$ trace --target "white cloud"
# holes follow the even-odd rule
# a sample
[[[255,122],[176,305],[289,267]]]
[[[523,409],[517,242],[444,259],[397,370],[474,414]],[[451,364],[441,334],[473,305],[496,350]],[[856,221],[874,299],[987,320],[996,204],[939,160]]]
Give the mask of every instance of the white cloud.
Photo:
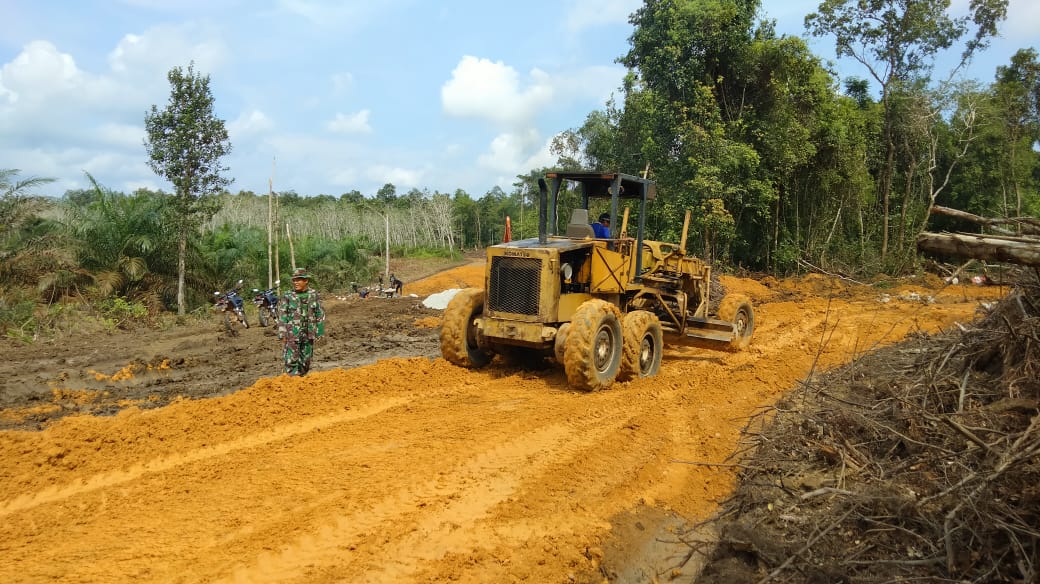
[[[566,17],[567,28],[572,32],[579,32],[585,29],[612,24],[626,24],[630,14],[636,11],[642,4],[642,0],[576,0],[570,8]]]
[[[82,69],[73,57],[48,40],[32,40],[13,59],[0,65],[0,136],[0,158],[36,176],[46,176],[58,179],[48,190],[58,195],[62,190],[86,186],[82,171],[89,171],[106,186],[117,189],[154,184],[154,177],[145,162],[143,118],[150,102],[163,101],[169,92],[165,76],[167,63],[191,56],[200,57],[198,62],[214,63],[221,51],[212,49],[220,45],[203,40],[197,31],[191,36],[175,34],[192,27],[156,27],[138,35],[126,35],[109,55],[109,68],[95,73]]]
[[[334,73],[331,77],[332,84],[334,93],[338,95],[346,93],[353,87],[354,81],[353,75],[348,72],[340,72],[338,73]]]
[[[357,184],[358,176],[358,172],[352,168],[336,170],[330,177],[330,183],[337,186],[353,187]]]
[[[152,76],[158,73],[165,82],[165,74],[174,66],[186,67],[189,62],[194,61],[196,72],[206,75],[220,69],[227,60],[229,51],[220,37],[219,31],[189,23],[177,25],[160,25],[150,28],[139,34],[126,34],[108,56],[108,61],[112,71],[119,74],[128,74],[134,77],[142,75]]]
[[[376,165],[369,168],[366,173],[368,179],[380,184],[390,183],[394,184],[397,188],[403,187],[408,188],[415,187],[419,187],[424,175],[424,171],[384,165]]]
[[[501,62],[496,62],[471,56],[464,56],[452,73],[452,77],[441,89],[442,106],[447,115],[488,120],[505,127],[521,127],[529,124],[539,111],[552,101],[554,92],[549,75],[537,69],[531,70],[529,86],[522,89],[519,76],[515,69]]]
[[[132,89],[122,90],[109,78],[89,74],[79,69],[72,57],[46,41],[32,41],[14,59],[0,67],[0,80],[6,100],[0,100],[0,133],[19,143],[23,147],[38,147],[50,143],[59,143],[65,146],[78,144],[97,139],[95,127],[100,119],[119,124],[128,121],[125,117],[114,122],[112,113],[128,106],[128,94],[132,94]],[[143,119],[144,104],[134,106],[134,118]]]
[[[555,86],[559,100],[573,99],[593,102],[595,108],[603,108],[611,94],[619,89],[627,70],[621,66],[608,66],[604,65],[588,67],[554,76]]]
[[[227,124],[228,131],[232,138],[240,138],[252,136],[262,133],[271,129],[274,125],[270,119],[262,111],[255,109],[242,112],[239,117]]]
[[[531,129],[524,131],[512,133],[508,132],[500,134],[494,138],[489,146],[489,151],[482,154],[478,157],[478,163],[483,167],[498,172],[507,173],[511,175],[521,174],[536,166],[548,166],[555,160],[549,152],[549,143],[542,141],[540,135],[536,130]]]
[[[98,136],[104,143],[121,148],[127,149],[142,148],[145,132],[144,127],[130,124],[106,123],[98,127]]]
[[[326,123],[326,128],[330,131],[338,133],[354,134],[359,133],[369,133],[373,130],[369,124],[370,110],[365,109],[353,114],[346,115],[338,112],[334,118]]]
[[[0,84],[10,104],[14,104],[24,99],[23,104],[30,100],[39,101],[56,94],[78,90],[85,83],[85,76],[78,68],[70,55],[60,52],[50,41],[31,41],[11,62],[5,64],[0,71]]]

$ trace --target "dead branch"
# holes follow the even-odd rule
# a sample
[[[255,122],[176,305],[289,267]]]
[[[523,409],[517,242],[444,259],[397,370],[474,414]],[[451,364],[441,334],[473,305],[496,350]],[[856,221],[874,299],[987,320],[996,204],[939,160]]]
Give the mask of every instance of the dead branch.
[[[1011,225],[1017,227],[1019,233],[1029,235],[1040,235],[1040,220],[1030,217],[1008,218],[988,218],[963,211],[946,207],[936,205],[931,208],[931,213],[948,216],[968,221],[977,224],[993,228],[998,226]]]
[[[841,274],[829,272],[810,263],[802,259],[798,259],[797,263],[815,272],[848,281],[860,285],[865,285],[865,284],[854,279]]]

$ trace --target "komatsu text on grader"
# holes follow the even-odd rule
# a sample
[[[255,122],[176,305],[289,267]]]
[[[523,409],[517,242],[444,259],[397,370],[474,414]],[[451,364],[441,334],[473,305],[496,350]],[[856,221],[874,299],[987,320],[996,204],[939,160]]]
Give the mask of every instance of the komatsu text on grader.
[[[539,237],[489,246],[484,288],[462,289],[447,305],[440,339],[443,358],[456,365],[477,368],[488,364],[497,353],[513,358],[552,358],[563,364],[570,386],[586,390],[604,389],[616,381],[656,375],[660,367],[664,335],[696,338],[724,348],[742,349],[749,344],[754,326],[754,313],[748,297],[737,294],[724,296],[713,319],[708,315],[711,266],[684,252],[690,217],[687,212],[679,244],[644,240],[646,204],[657,196],[654,182],[633,175],[592,172],[550,172],[540,182]],[[589,199],[609,199],[609,213],[614,226],[623,199],[638,204],[638,221],[633,238],[628,236],[629,206],[624,207],[621,224],[608,239],[595,239],[588,217]],[[581,206],[575,209],[564,234],[554,234],[558,197],[565,180],[581,185]]]

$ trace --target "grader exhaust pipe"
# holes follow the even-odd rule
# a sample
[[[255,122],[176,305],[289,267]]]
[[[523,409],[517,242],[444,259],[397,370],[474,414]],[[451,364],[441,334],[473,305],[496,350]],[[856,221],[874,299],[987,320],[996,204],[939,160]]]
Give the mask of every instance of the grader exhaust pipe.
[[[547,208],[548,190],[546,182],[543,178],[539,178],[538,183],[540,195],[539,200],[539,230],[538,239],[539,245],[545,245],[547,242]]]
[[[685,255],[688,232],[689,227],[691,219],[691,210],[688,209],[686,212],[679,247],[679,252]]]

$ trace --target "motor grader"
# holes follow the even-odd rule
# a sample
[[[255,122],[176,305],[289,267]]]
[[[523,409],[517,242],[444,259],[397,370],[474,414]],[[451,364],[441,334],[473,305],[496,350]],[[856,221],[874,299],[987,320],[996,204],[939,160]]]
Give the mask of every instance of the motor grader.
[[[608,388],[614,381],[657,375],[661,364],[664,339],[694,338],[721,348],[742,349],[749,344],[754,328],[754,313],[748,297],[738,294],[726,295],[718,305],[717,315],[708,316],[712,267],[684,251],[691,214],[687,211],[679,244],[644,239],[647,203],[656,198],[655,182],[634,175],[596,172],[551,172],[539,181],[539,237],[489,246],[484,288],[468,288],[457,293],[446,307],[440,338],[442,356],[453,364],[473,368],[485,367],[497,353],[510,360],[553,359],[564,366],[569,385],[586,391]],[[563,233],[555,234],[558,204],[561,187],[567,182],[579,185],[581,200]],[[605,239],[595,238],[588,217],[590,203],[608,204],[612,227],[622,210],[622,224]],[[628,234],[629,212],[638,205],[638,221],[632,237]]]

